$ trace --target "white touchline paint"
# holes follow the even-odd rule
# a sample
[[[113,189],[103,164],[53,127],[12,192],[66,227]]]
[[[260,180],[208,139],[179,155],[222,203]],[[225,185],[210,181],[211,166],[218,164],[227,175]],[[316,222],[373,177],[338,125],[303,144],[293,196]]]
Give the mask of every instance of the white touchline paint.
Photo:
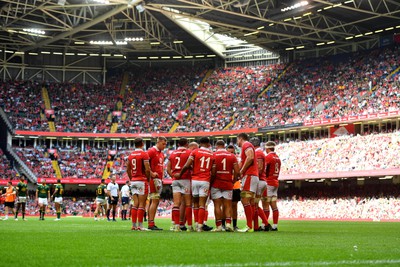
[[[172,265],[140,265],[143,267],[226,267],[259,266],[264,266],[268,267],[281,266],[329,266],[352,265],[370,265],[387,264],[394,265],[400,264],[400,259],[387,260],[353,260],[331,261],[304,262],[289,261],[285,262],[262,262],[242,263],[208,264],[192,264],[184,265],[186,264]]]

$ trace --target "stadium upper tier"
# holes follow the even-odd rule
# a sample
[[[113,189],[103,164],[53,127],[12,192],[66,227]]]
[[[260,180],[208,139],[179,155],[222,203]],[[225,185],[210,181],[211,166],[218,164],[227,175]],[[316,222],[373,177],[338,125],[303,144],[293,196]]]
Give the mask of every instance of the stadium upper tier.
[[[114,122],[117,126],[114,131],[124,133],[143,133],[158,132],[162,133],[170,131],[176,121],[178,132],[214,131],[282,125],[316,119],[338,118],[344,116],[361,115],[400,110],[400,76],[397,71],[400,64],[399,47],[392,47],[376,50],[316,59],[309,59],[292,63],[252,67],[234,67],[209,70],[205,67],[199,67],[175,69],[147,69],[130,73],[126,92],[122,93],[122,76],[113,76],[105,86],[90,84],[51,83],[44,84],[48,92],[48,108],[42,89],[42,84],[29,81],[14,81],[2,82],[0,88],[0,105],[8,115],[17,130],[50,131],[48,121],[54,121],[56,131],[75,132],[109,133]],[[54,116],[47,112],[54,109]]]

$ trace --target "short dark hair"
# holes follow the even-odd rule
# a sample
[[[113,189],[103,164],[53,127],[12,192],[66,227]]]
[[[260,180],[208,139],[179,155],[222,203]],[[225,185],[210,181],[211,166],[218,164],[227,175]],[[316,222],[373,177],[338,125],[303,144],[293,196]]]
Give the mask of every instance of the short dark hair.
[[[260,146],[260,142],[259,138],[255,137],[252,137],[249,141],[254,147],[258,147]]]
[[[227,146],[227,149],[235,149],[234,145],[231,144]]]
[[[142,147],[144,143],[143,144],[143,139],[141,138],[136,138],[134,141],[135,147],[137,148]]]
[[[105,181],[105,179],[101,179],[101,183],[104,183]]]
[[[57,179],[57,183],[61,183],[61,180],[59,179]]]
[[[210,144],[210,139],[207,137],[202,137],[199,141],[200,144]]]
[[[166,137],[162,136],[161,136],[157,138],[157,142],[163,141],[167,141]]]
[[[10,180],[7,182],[10,184],[12,184],[12,181]]]
[[[238,138],[242,138],[243,139],[246,141],[250,140],[249,139],[249,138],[248,134],[244,133],[240,133],[238,136]]]
[[[186,138],[180,138],[178,142],[178,145],[181,146],[186,146],[188,143],[188,139]]]
[[[129,183],[129,180],[128,180],[124,183],[127,184]]]
[[[219,140],[216,142],[216,146],[225,146],[225,142],[223,140]]]

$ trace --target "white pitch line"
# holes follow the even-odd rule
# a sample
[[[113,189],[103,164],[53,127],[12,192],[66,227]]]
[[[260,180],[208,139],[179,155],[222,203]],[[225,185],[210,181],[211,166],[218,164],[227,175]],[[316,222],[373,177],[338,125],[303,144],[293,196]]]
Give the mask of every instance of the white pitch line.
[[[214,264],[191,264],[185,265],[187,264],[173,265],[140,265],[143,267],[243,267],[258,266],[262,267],[263,266],[267,267],[296,266],[329,266],[352,265],[374,265],[385,264],[396,265],[400,264],[400,259],[395,259],[391,260],[353,260],[331,261],[304,262],[289,261],[283,262],[270,262],[236,263]]]

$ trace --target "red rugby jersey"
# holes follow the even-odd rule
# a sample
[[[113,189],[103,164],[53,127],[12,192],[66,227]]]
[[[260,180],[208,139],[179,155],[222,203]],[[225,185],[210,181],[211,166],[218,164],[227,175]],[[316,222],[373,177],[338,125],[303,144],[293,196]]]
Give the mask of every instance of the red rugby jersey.
[[[266,181],[266,172],[265,159],[266,155],[265,155],[263,150],[260,148],[255,149],[257,161],[259,163],[260,159],[262,162],[262,170],[261,175],[259,172],[259,179],[262,180]]]
[[[158,175],[158,179],[163,179],[164,173],[164,153],[161,151],[155,146],[151,148],[147,151],[150,161],[150,167],[152,171],[152,172],[156,172]]]
[[[179,148],[171,153],[169,160],[171,164],[171,170],[173,175],[180,173],[181,169],[183,168],[187,161],[192,151],[184,147],[179,147]],[[181,176],[181,180],[187,179],[191,179],[190,170],[188,170]],[[171,177],[175,180],[177,178]]]
[[[128,164],[130,165],[131,169],[131,180],[134,181],[147,181],[147,176],[146,178],[145,171],[144,162],[149,161],[149,157],[147,153],[141,149],[136,149],[129,155],[128,160]]]
[[[214,154],[215,161],[216,173],[215,179],[212,184],[212,187],[218,188],[224,190],[233,190],[233,181],[234,165],[238,163],[236,156],[224,149],[218,149]]]
[[[279,185],[279,181],[278,181],[281,165],[281,161],[278,156],[275,152],[269,152],[265,158],[266,166],[267,184],[271,186],[274,186],[278,187]]]
[[[246,153],[247,150],[253,150],[254,154],[254,158],[252,163],[248,168],[244,174],[244,176],[257,176],[258,178],[258,165],[254,147],[250,142],[247,141],[243,143],[241,150],[241,162],[242,166],[244,165],[247,158]]]
[[[209,149],[202,147],[197,149],[196,149],[191,152],[190,156],[193,160],[192,180],[203,181],[207,181],[209,182],[211,178],[211,170],[212,166],[214,163],[214,158],[213,154]]]

